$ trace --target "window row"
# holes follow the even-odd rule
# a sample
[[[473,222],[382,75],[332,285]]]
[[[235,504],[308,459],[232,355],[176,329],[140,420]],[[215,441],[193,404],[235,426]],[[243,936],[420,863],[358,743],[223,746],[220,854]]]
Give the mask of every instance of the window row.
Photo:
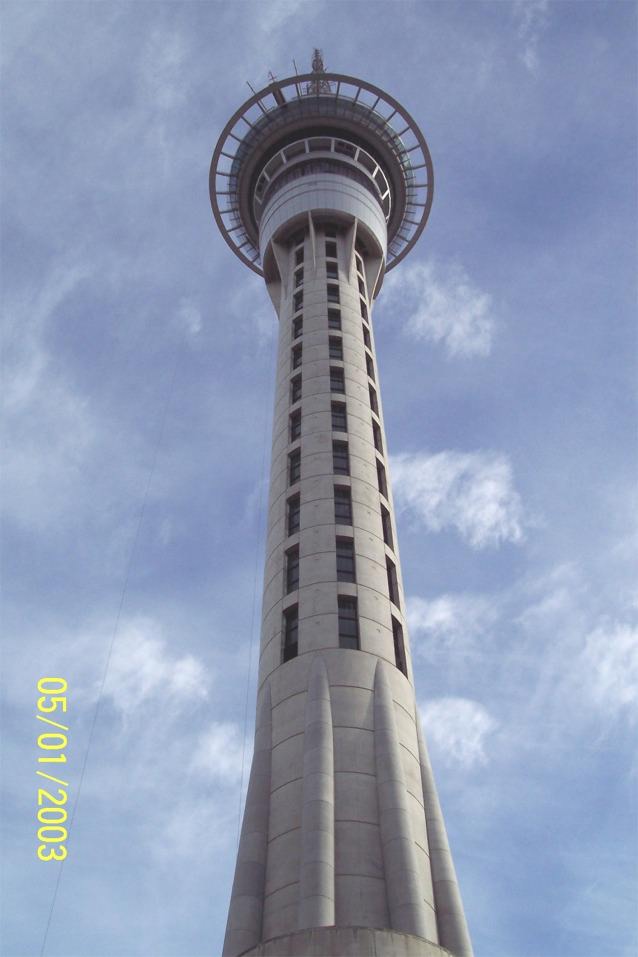
[[[343,361],[343,341],[341,336],[329,336],[329,358]],[[302,344],[299,343],[292,346],[291,351],[291,369],[294,370],[300,367],[302,362],[303,351]],[[368,374],[374,381],[374,371],[372,363],[372,356],[366,352],[366,365]],[[293,340],[300,336],[303,328],[302,323],[302,317],[294,321],[299,323],[298,327],[293,328]],[[364,343],[367,349],[371,349],[369,342],[369,333],[366,340],[366,334],[364,329]],[[335,328],[341,329],[339,316],[339,326]],[[300,331],[295,335],[295,328]]]
[[[345,372],[344,367],[330,366],[330,391],[345,394]],[[302,373],[300,372],[290,379],[290,400],[292,405],[302,398]],[[330,337],[330,359],[343,360],[342,344],[341,340],[335,337]],[[293,371],[301,366],[302,358],[301,345],[293,349],[291,355],[291,365]],[[373,387],[369,386],[370,404],[373,411],[378,415],[378,405],[376,393]],[[374,381],[374,370],[371,359],[366,353],[367,376]]]
[[[340,309],[339,308],[328,308],[328,329],[335,331],[342,331],[342,326]],[[293,340],[300,338],[303,332],[303,316],[296,316],[292,322],[292,336]],[[365,347],[372,352],[372,346],[369,328],[365,322],[362,325],[363,340]]]
[[[335,523],[342,525],[353,525],[353,520],[351,490],[349,486],[334,485],[334,503]],[[287,533],[289,537],[300,530],[300,515],[301,509],[300,496],[298,492],[287,500]],[[391,519],[389,511],[385,506],[381,504],[381,516],[383,540],[388,547],[394,548]]]
[[[337,581],[353,583],[357,582],[354,540],[348,537],[336,536],[336,573]],[[285,590],[287,594],[298,589],[299,585],[299,546],[295,545],[285,552]],[[340,489],[338,495],[335,487],[335,517],[337,522],[352,524],[351,502],[349,490]],[[400,608],[400,601],[396,566],[390,557],[386,556],[386,568],[389,599],[396,607]],[[297,500],[295,504],[296,509],[295,520],[299,522],[299,505]]]
[[[350,475],[350,467],[348,443],[343,441],[333,441],[333,471],[335,474]],[[301,474],[301,450],[298,448],[289,453],[288,462],[289,484],[294,484],[300,480]],[[376,465],[379,491],[387,498],[388,494],[386,474],[383,463],[377,460]],[[291,430],[293,425],[291,421]]]
[[[357,650],[359,649],[359,633],[357,599],[345,596],[338,596],[338,625],[339,647]],[[295,604],[284,612],[282,657],[284,663],[297,656],[298,652],[298,635],[299,629],[298,608]]]
[[[360,650],[360,644],[357,599],[349,596],[338,596],[338,625],[339,647],[347,649]],[[298,656],[299,636],[299,618],[298,605],[293,605],[285,611],[283,617],[283,627],[282,658],[284,663]],[[402,625],[398,620],[392,616],[392,627],[395,662],[397,668],[407,677],[407,668]]]
[[[333,431],[348,432],[346,407],[344,403],[331,402],[331,427]],[[301,437],[302,409],[296,409],[289,414],[289,441],[292,443]]]

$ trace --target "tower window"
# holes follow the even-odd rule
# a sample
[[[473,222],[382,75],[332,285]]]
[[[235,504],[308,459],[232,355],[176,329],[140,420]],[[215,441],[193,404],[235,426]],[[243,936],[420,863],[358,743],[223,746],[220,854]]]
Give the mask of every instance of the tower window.
[[[294,275],[294,281],[295,289],[299,287],[303,284],[304,276],[304,271],[302,266],[301,268],[297,269]]]
[[[299,584],[299,549],[297,546],[286,551],[286,594],[297,589]]]
[[[365,285],[361,277],[358,277],[358,286],[360,295],[365,299],[366,293],[365,289]]]
[[[337,538],[336,543],[336,554],[337,576],[337,581],[356,582],[355,569],[354,543],[352,539],[344,538]]]
[[[300,344],[291,349],[291,361],[292,369],[296,369],[301,365],[302,359],[302,345]]]
[[[294,441],[301,437],[301,410],[299,409],[290,414],[289,420],[290,426],[290,442]]]
[[[365,244],[363,243],[361,239],[357,238],[355,245],[355,250],[360,256],[364,256],[367,252]]]
[[[287,534],[290,535],[294,534],[299,530],[300,524],[300,497],[298,494],[293,496],[288,500],[287,515]]]
[[[386,556],[386,562],[389,594],[390,600],[399,608],[399,599],[398,584],[395,564]]]
[[[291,381],[291,402],[294,403],[300,400],[302,395],[302,378],[301,374],[297,374]]]
[[[341,330],[341,317],[340,310],[332,308],[333,309],[328,309],[328,325],[330,329],[337,330]]]
[[[332,279],[338,279],[338,267],[336,262],[327,261],[326,264],[326,272],[327,278]]]
[[[359,636],[357,606],[357,602],[355,598],[340,596],[338,600],[339,645],[341,648],[359,649]]]
[[[372,349],[370,336],[368,328],[365,324],[362,327],[364,344],[368,349]]]
[[[329,358],[334,359],[343,360],[343,347],[342,338],[331,336],[329,339]]]
[[[368,321],[368,311],[366,303],[360,298],[360,311],[362,318],[366,321]]]
[[[332,431],[347,432],[347,415],[345,403],[331,402]]]
[[[387,498],[387,485],[385,469],[382,463],[377,460],[377,468],[378,486],[379,490],[382,495]]]
[[[324,233],[325,237],[330,238],[336,239],[337,235],[337,230],[336,226],[332,225],[326,225],[324,228]]]
[[[291,485],[299,481],[301,474],[301,453],[299,448],[289,454],[289,484]]]
[[[339,442],[335,441],[333,444],[333,470],[335,474],[350,475],[348,444],[345,442]]]
[[[352,525],[352,512],[351,491],[349,487],[345,486],[334,486],[335,520],[336,524],[348,525]]]
[[[298,266],[304,263],[304,249],[303,245],[295,250],[295,266]]]
[[[344,369],[336,367],[330,367],[330,388],[332,392],[345,393]]]
[[[284,611],[283,661],[284,663],[297,656],[298,650],[298,609],[296,605]]]
[[[378,415],[379,413],[377,397],[376,391],[372,385],[369,385],[370,406],[373,412]]]
[[[338,285],[328,283],[327,286],[327,296],[328,302],[335,303],[340,303],[339,290]]]
[[[296,312],[302,309],[303,303],[303,291],[301,290],[294,294],[293,299],[293,310]]]
[[[293,338],[298,338],[302,335],[303,329],[303,317],[299,316],[294,319],[292,328],[293,332]]]
[[[377,451],[381,453],[383,452],[381,433],[380,426],[374,421],[372,422],[373,436],[374,444]]]
[[[305,235],[305,231],[299,231],[293,235],[291,242],[293,246],[297,246],[304,243]]]
[[[407,670],[403,632],[401,624],[392,616],[392,625],[394,644],[395,662],[398,669],[407,677]]]
[[[326,257],[337,258],[337,246],[336,241],[325,240],[325,253]]]
[[[392,548],[393,548],[393,540],[390,512],[381,504],[381,513],[383,533],[383,537],[385,544]]]
[[[370,355],[366,353],[366,363],[367,375],[373,380],[375,379],[374,372],[374,366],[373,361]]]

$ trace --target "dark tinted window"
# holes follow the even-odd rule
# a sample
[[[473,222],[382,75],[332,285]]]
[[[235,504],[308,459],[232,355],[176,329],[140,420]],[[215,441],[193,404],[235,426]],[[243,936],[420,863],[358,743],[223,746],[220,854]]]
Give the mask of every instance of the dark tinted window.
[[[340,474],[349,475],[349,462],[348,445],[344,442],[333,442],[333,467],[335,474]]]
[[[288,502],[287,533],[291,535],[297,532],[300,526],[300,496],[295,494]]]
[[[301,454],[299,449],[298,449],[289,454],[289,483],[293,484],[299,480],[301,475]]]
[[[355,566],[354,543],[352,539],[341,538],[337,538],[336,549],[337,579],[340,581],[354,582],[356,580],[355,571]]]
[[[284,614],[283,662],[285,662],[297,656],[298,648],[298,608],[295,606],[288,609]]]
[[[339,337],[335,337],[331,336],[329,339],[329,357],[332,359],[336,359],[343,360],[343,348],[342,339]]]
[[[348,597],[342,596],[338,598],[339,645],[343,648],[359,649],[359,632],[358,627],[357,604],[356,599]]]
[[[335,431],[347,432],[347,420],[346,407],[344,403],[333,402],[331,405],[332,423],[332,429]]]
[[[398,608],[399,604],[399,598],[396,568],[393,562],[388,558],[386,558],[387,573],[389,594],[390,599]]]
[[[298,588],[299,580],[299,549],[296,547],[286,551],[286,592],[288,593]]]
[[[345,391],[344,371],[342,368],[332,367],[330,369],[330,388],[332,392],[344,393]]]
[[[397,667],[403,674],[407,676],[407,669],[404,643],[402,627],[398,621],[393,616],[392,621],[394,645],[395,661]]]
[[[290,441],[294,441],[300,437],[301,433],[301,410],[297,410],[290,415]]]
[[[381,504],[381,511],[383,533],[384,543],[393,549],[393,540],[390,512]]]
[[[335,486],[334,491],[335,513],[335,521],[337,524],[352,525],[352,514],[351,491],[349,487]]]

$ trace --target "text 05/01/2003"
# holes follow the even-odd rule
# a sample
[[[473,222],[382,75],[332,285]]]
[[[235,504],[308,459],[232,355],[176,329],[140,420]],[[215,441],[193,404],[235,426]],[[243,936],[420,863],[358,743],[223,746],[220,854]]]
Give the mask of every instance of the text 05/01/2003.
[[[68,726],[55,719],[67,712],[67,680],[57,677],[43,677],[38,681],[37,688],[41,696],[37,700],[37,719],[58,730],[43,730],[37,737],[38,755],[38,764],[48,766],[46,771],[40,768],[36,771],[37,775],[59,786],[51,789],[39,788],[37,817],[38,823],[37,837],[39,842],[37,854],[41,861],[64,861],[67,855],[66,841],[68,832],[66,826],[67,816],[68,782],[60,777],[56,765],[65,765],[67,761],[66,752]],[[50,717],[54,712],[56,718]]]

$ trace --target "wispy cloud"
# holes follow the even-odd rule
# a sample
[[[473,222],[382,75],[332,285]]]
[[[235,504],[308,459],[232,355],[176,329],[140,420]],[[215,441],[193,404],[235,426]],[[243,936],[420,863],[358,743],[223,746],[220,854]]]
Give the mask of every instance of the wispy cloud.
[[[633,724],[638,723],[638,625],[625,621],[606,621],[600,623],[587,635],[584,648],[578,660],[579,676],[596,707],[613,718],[624,716]]]
[[[175,326],[190,340],[195,340],[201,333],[203,326],[203,322],[200,308],[192,298],[184,297],[180,301],[175,317]]]
[[[401,454],[391,458],[394,494],[399,508],[409,510],[432,531],[439,531],[447,527],[455,528],[472,547],[478,549],[506,542],[521,542],[524,536],[524,520],[522,503],[514,486],[512,469],[508,457],[501,453],[482,451],[467,453],[455,451],[445,451],[437,453]]]
[[[468,594],[444,594],[429,600],[414,596],[407,598],[407,618],[413,652],[431,662],[436,662],[437,668],[441,668],[445,659],[454,661],[456,676],[462,675],[461,664],[472,662],[484,652],[489,630],[499,618],[498,603],[484,596]]]
[[[491,350],[495,324],[492,312],[492,296],[478,288],[459,264],[443,266],[431,260],[425,263],[406,264],[398,275],[390,274],[384,284],[383,300],[388,309],[395,309],[400,300],[400,314],[405,316],[405,333],[415,340],[423,340],[443,345],[448,355],[454,357],[487,356]]]
[[[195,701],[205,699],[208,694],[209,677],[203,664],[190,654],[180,657],[173,657],[168,651],[156,624],[150,618],[140,618],[128,622],[121,626],[113,647],[105,693],[125,717],[153,699],[161,701],[163,710],[167,708],[177,711]]]
[[[486,742],[499,725],[479,702],[467,698],[457,697],[445,697],[433,700],[420,707],[421,718],[430,746],[439,753],[443,762],[468,770],[478,765],[487,764]]]
[[[538,70],[539,63],[538,49],[540,39],[547,25],[549,4],[547,0],[516,0],[512,8],[512,12],[517,28],[518,37],[521,43],[519,57],[529,72],[534,73]]]
[[[200,735],[196,744],[191,763],[191,768],[223,783],[234,784],[239,782],[242,770],[242,737],[239,727],[231,722],[215,722]],[[243,762],[245,769],[250,769],[252,754],[252,746],[247,749]]]

